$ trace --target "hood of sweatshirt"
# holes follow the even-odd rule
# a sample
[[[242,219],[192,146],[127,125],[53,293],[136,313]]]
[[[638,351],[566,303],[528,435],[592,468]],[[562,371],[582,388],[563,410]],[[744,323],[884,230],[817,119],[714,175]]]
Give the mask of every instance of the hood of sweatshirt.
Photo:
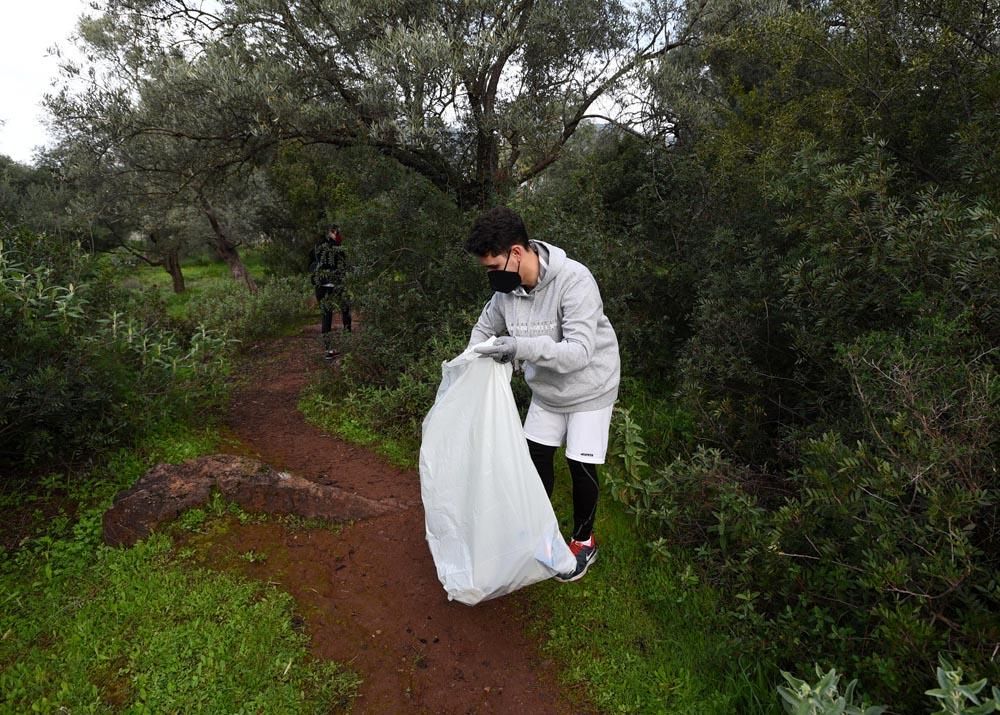
[[[542,291],[553,282],[566,263],[567,255],[565,251],[559,247],[542,241],[530,240],[528,245],[537,252],[540,263],[540,273],[537,285],[530,292],[521,285],[511,293],[518,297],[529,297]]]

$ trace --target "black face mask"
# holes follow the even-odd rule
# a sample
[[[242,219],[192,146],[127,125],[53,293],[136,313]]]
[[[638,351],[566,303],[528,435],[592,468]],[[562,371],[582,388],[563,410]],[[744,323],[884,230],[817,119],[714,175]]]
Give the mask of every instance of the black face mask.
[[[487,275],[490,286],[495,292],[507,293],[511,292],[521,285],[521,278],[518,271],[510,271],[506,270],[510,257],[511,253],[509,252],[503,269],[488,271]]]

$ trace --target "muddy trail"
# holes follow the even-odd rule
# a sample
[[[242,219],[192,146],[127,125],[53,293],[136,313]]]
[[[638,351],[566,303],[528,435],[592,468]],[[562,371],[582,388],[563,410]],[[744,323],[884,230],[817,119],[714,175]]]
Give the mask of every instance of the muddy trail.
[[[353,713],[587,713],[594,709],[558,683],[555,664],[540,653],[537,641],[529,634],[530,602],[524,591],[472,607],[446,600],[426,544],[418,473],[395,468],[367,449],[339,441],[308,424],[296,407],[299,395],[316,370],[337,369],[323,361],[316,328],[306,328],[299,334],[254,347],[228,414],[228,426],[237,441],[230,448],[280,469],[369,498],[395,505],[392,514],[348,523],[336,529],[288,529],[277,523],[235,525],[210,543],[212,560],[277,585],[294,597],[314,655],[343,663],[364,678]],[[258,557],[250,561],[238,556],[250,551]]]

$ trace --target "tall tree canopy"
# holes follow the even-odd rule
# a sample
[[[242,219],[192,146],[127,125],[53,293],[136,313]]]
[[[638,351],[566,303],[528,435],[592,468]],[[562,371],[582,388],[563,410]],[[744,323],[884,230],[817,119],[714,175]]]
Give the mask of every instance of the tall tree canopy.
[[[101,14],[81,22],[81,37],[94,63],[87,71],[69,70],[86,81],[50,99],[58,125],[69,135],[87,135],[103,149],[151,137],[169,137],[176,146],[163,158],[193,186],[264,155],[278,144],[289,141],[373,147],[423,175],[464,206],[485,205],[547,169],[582,122],[601,113],[625,120],[622,100],[643,64],[691,41],[709,11],[707,2],[686,4],[677,0],[502,0],[229,0],[212,4],[196,0],[104,0],[96,4]],[[153,172],[164,168],[146,160],[139,165]]]

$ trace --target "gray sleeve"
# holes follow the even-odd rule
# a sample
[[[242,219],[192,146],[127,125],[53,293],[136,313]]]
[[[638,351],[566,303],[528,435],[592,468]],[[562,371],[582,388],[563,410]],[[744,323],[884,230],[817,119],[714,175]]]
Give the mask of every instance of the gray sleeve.
[[[570,373],[586,367],[592,361],[596,347],[598,326],[603,312],[603,305],[596,282],[589,271],[568,287],[561,300],[562,320],[562,341],[556,342],[550,336],[518,337],[516,359],[525,361],[563,373]]]
[[[492,337],[507,334],[505,319],[502,304],[495,293],[486,304],[476,324],[473,329],[466,349],[478,344]]]

